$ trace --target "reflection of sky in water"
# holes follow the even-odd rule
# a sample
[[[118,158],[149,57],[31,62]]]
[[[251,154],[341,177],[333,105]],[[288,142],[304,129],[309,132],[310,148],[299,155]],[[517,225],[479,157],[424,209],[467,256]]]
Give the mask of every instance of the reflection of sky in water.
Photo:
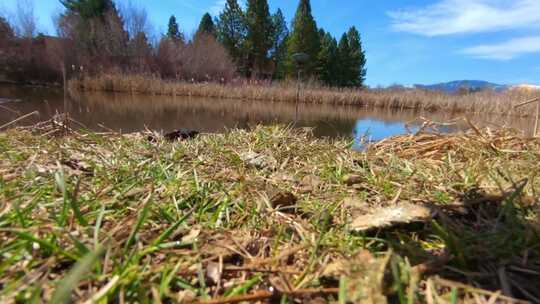
[[[361,119],[356,122],[353,132],[354,144],[353,148],[356,150],[362,150],[361,140],[364,136],[370,141],[379,141],[385,138],[393,136],[402,134],[406,134],[410,132],[415,132],[418,130],[418,126],[414,126],[409,125],[409,130],[405,127],[405,123],[401,122],[387,122],[380,120],[367,118],[365,119]]]

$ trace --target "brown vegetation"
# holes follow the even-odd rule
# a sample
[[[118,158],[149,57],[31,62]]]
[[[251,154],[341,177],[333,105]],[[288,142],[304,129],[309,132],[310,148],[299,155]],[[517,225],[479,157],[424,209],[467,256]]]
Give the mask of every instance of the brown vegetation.
[[[58,37],[41,35],[36,36],[35,20],[31,6],[27,9],[17,9],[17,24],[10,24],[6,18],[0,18],[0,79],[21,83],[60,83],[64,70],[69,78],[77,78],[83,75],[99,75],[112,72],[133,73],[150,73],[164,79],[170,79],[192,81],[215,81],[222,82],[232,79],[236,68],[224,47],[211,35],[196,35],[191,41],[175,40],[165,36],[156,41],[152,37],[146,11],[133,5],[128,5],[120,10],[112,3],[97,17],[90,17],[73,10],[67,10],[54,18]]]
[[[419,111],[446,111],[454,113],[466,112],[471,113],[494,114],[528,116],[533,112],[526,108],[514,109],[514,105],[536,96],[534,92],[514,91],[503,92],[485,91],[461,95],[451,95],[421,90],[393,89],[342,89],[325,87],[314,84],[308,84],[301,94],[300,101],[304,103],[340,105],[353,105],[371,108],[404,109],[411,109]],[[118,73],[110,73],[92,77],[84,77],[70,82],[70,89],[76,90],[141,93],[159,95],[208,97],[287,102],[296,102],[297,91],[295,83],[278,83],[239,81],[227,84],[211,83],[195,83],[164,80],[154,75],[133,75]]]
[[[54,60],[56,58],[59,42],[57,38],[42,35],[35,38],[24,38],[8,37],[0,38],[0,74],[11,81],[23,83],[54,83],[61,81],[61,72],[59,63]]]
[[[217,81],[221,82],[230,80],[234,77],[235,68],[233,63],[226,51],[216,40],[212,35],[200,34],[190,43],[185,43],[165,38],[160,41],[157,51],[156,59],[159,78],[180,79],[187,80],[192,82],[209,81]]]

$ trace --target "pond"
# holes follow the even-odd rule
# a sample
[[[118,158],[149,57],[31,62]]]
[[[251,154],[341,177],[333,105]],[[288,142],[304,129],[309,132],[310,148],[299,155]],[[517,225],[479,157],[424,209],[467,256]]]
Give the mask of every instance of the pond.
[[[88,93],[70,96],[67,103],[71,116],[87,128],[96,131],[113,130],[128,133],[147,129],[165,132],[181,128],[193,129],[203,132],[221,132],[235,128],[249,128],[258,124],[292,124],[296,116],[294,104],[263,101],[250,101],[219,99],[122,94]],[[455,120],[464,116],[445,113],[422,113],[411,111],[393,111],[385,109],[368,109],[359,107],[301,104],[299,108],[297,127],[311,127],[317,137],[342,137],[354,139],[356,147],[359,147],[361,138],[377,141],[390,136],[412,132],[418,129],[422,122],[421,117],[427,119],[440,122]],[[25,125],[48,119],[56,113],[64,112],[64,100],[62,90],[56,89],[7,85],[0,85],[0,126],[34,110],[39,112],[39,117],[29,118],[19,123]],[[505,116],[473,116],[469,119],[479,126],[510,126],[521,130],[528,135],[532,134],[534,121]],[[453,126],[441,127],[440,131],[447,132],[469,128],[463,119]]]

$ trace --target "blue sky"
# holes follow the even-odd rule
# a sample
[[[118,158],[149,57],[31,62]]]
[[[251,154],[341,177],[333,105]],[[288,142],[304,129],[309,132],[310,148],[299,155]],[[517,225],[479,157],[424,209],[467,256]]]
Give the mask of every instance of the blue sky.
[[[312,0],[312,9],[318,24],[338,37],[352,25],[356,26],[361,33],[368,60],[367,83],[372,86],[398,84],[427,84],[452,80],[477,79],[506,84],[516,84],[523,83],[540,84],[540,0],[352,0]],[[203,13],[208,11],[215,16],[223,6],[225,0],[132,0],[130,1],[147,9],[152,25],[156,32],[164,31],[169,15],[175,14],[183,31],[189,33],[194,31]],[[58,0],[35,0],[34,5],[41,31],[54,33],[51,15],[62,11]],[[289,22],[294,14],[297,0],[268,0],[273,12],[280,6]],[[10,15],[19,0],[0,0],[0,9]],[[130,0],[116,0],[121,4]]]

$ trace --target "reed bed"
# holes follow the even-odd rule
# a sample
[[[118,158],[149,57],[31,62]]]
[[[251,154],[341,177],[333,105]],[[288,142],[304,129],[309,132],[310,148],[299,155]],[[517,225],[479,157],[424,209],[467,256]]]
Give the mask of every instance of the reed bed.
[[[418,111],[445,111],[455,113],[473,113],[529,116],[533,112],[528,108],[514,108],[521,102],[538,96],[533,92],[514,90],[503,92],[486,91],[462,95],[453,95],[421,90],[373,89],[343,89],[323,87],[315,84],[307,84],[300,97],[301,103],[339,105],[352,105],[372,108],[403,109],[410,109]],[[295,83],[287,82],[277,83],[255,82],[246,82],[228,84],[210,83],[196,83],[164,80],[157,76],[111,73],[92,77],[88,76],[70,80],[69,86],[72,91],[86,90],[91,91],[122,92],[136,94],[148,94],[174,96],[187,96],[271,101],[282,102],[297,102],[297,87]]]
[[[57,120],[29,128],[8,130],[0,135],[0,302],[157,303],[321,302],[406,303],[518,303],[540,299],[539,206],[540,139],[519,138],[513,131],[485,129],[452,135],[428,133],[395,137],[371,146],[361,153],[350,150],[351,141],[315,139],[309,130],[294,130],[277,126],[202,135],[190,141],[166,142],[154,134],[128,134],[75,132]],[[402,204],[430,206],[430,219],[359,232],[351,224],[361,215]]]

